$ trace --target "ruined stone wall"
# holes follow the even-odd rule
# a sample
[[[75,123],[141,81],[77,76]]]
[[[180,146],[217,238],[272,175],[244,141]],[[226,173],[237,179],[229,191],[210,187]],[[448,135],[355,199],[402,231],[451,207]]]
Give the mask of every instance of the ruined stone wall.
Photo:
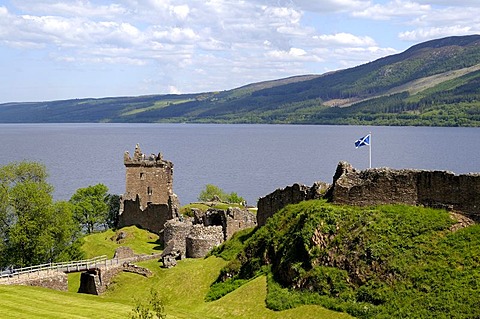
[[[60,272],[56,272],[48,276],[36,278],[32,278],[25,281],[19,284],[29,286],[34,286],[52,289],[60,291],[68,291],[68,278],[66,273]]]
[[[327,196],[330,201],[337,203],[359,205],[370,205],[399,203],[413,205],[422,205],[431,207],[451,209],[472,216],[480,217],[480,174],[474,174],[456,175],[452,172],[442,171],[410,170],[398,170],[387,168],[379,168],[357,171],[348,163],[342,162],[338,165],[332,186]]]
[[[257,205],[258,209],[257,216],[257,222],[259,226],[265,225],[267,219],[286,206],[286,205],[298,203],[305,200],[313,199],[322,197],[329,186],[328,184],[321,182],[317,182],[312,186],[310,187],[296,183],[291,186],[288,186],[282,189],[278,189],[271,193],[259,199]]]
[[[255,215],[246,209],[242,209],[238,207],[231,207],[224,211],[225,217],[225,223],[224,234],[225,240],[229,239],[238,231],[248,228],[256,227],[257,223]]]
[[[169,196],[173,194],[173,163],[169,161],[164,160],[161,154],[156,155],[152,154],[148,156],[142,153],[139,145],[137,143],[133,157],[132,159],[127,151],[124,155],[124,164],[126,167],[126,192],[124,196],[124,200],[134,200],[138,196],[140,199],[140,206],[142,209],[146,207],[147,203],[162,204],[168,204]]]
[[[177,216],[176,209],[167,204],[149,204],[145,209],[141,209],[138,198],[135,200],[123,200],[123,210],[119,216],[119,220],[118,224],[120,228],[127,226],[135,225],[139,227],[159,234],[163,229],[166,221]]]
[[[480,220],[480,174],[474,174],[456,175],[450,172],[438,171],[431,172],[429,171],[423,171],[417,176],[418,198],[418,202],[426,206],[447,208],[462,212],[473,217],[477,220]]]
[[[193,225],[192,229],[186,239],[186,247],[187,257],[192,258],[202,258],[206,256],[211,249],[221,244],[224,240],[223,241],[224,236],[222,226],[213,226]]]
[[[164,235],[164,241],[166,250],[170,250],[165,253],[172,253],[174,250],[176,255],[181,259],[186,258],[186,239],[190,232],[193,226],[191,220],[181,221],[177,219],[173,219],[166,222],[163,235]]]
[[[224,240],[230,239],[234,233],[240,230],[257,226],[257,220],[255,215],[246,208],[243,209],[238,207],[230,207],[225,210],[221,209],[210,209],[204,213],[198,210],[194,210],[195,220],[195,224],[202,224],[205,226],[222,226],[224,236]]]
[[[480,173],[459,175],[445,171],[435,171],[404,169],[376,168],[359,171],[346,162],[340,162],[334,175],[332,185],[327,188],[327,183],[316,183],[311,187],[295,184],[284,189],[279,189],[259,200],[257,218],[259,227],[264,225],[267,219],[288,204],[293,204],[305,200],[320,198],[324,198],[333,203],[364,206],[384,204],[395,204],[422,205],[437,208],[444,208],[457,211],[476,220],[480,220]]]
[[[126,188],[125,199],[134,199],[138,194],[140,198],[140,204],[142,208],[146,207],[148,203],[160,203],[167,204],[169,195],[171,195],[173,183],[172,179],[173,173],[173,165],[169,165],[162,162],[157,163],[157,162],[147,160],[143,162],[131,164],[126,163]]]
[[[329,201],[341,204],[351,204],[364,206],[368,205],[401,203],[415,206],[418,202],[417,176],[420,171],[412,170],[394,170],[383,168],[364,170],[366,171],[358,171],[349,164],[342,161],[337,167],[332,186],[327,195]]]

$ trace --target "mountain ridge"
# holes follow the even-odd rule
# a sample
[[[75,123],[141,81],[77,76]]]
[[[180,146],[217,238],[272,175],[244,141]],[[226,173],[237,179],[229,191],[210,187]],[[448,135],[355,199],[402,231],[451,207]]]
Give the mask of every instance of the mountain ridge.
[[[480,91],[476,86],[480,79],[480,35],[469,35],[444,38],[417,44],[402,52],[351,68],[318,75],[310,74],[248,84],[232,90],[175,95],[150,95],[134,97],[111,97],[96,99],[75,99],[59,101],[12,103],[0,104],[0,122],[6,123],[33,122],[181,122],[208,123],[327,124],[465,126],[480,126]]]

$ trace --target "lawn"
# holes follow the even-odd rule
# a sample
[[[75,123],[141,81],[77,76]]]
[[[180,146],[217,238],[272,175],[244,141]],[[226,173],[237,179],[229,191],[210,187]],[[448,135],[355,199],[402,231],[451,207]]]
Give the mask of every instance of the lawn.
[[[220,258],[210,257],[206,259],[187,259],[179,262],[176,268],[168,269],[160,268],[160,263],[154,260],[138,263],[154,272],[154,277],[146,278],[135,274],[123,273],[117,276],[107,293],[101,296],[93,296],[68,292],[61,292],[34,287],[12,286],[0,286],[0,318],[128,318],[136,300],[148,297],[151,288],[156,289],[165,305],[166,314],[168,319],[179,318],[268,318],[324,318],[328,319],[345,318],[351,318],[347,315],[328,310],[318,306],[303,306],[285,311],[277,312],[265,308],[266,284],[266,277],[258,277],[230,294],[214,302],[205,302],[204,298],[210,284],[215,280],[219,270],[227,263]],[[78,275],[70,275],[68,280],[78,279]]]

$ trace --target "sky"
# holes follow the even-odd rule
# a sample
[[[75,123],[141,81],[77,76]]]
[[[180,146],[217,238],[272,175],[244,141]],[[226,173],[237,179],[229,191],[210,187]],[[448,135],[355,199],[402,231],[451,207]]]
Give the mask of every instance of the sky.
[[[0,0],[0,103],[57,100],[74,98],[192,93],[228,90],[251,83],[305,74],[319,74],[360,65],[388,55],[399,53],[418,43],[448,36],[480,34],[480,0],[142,0]]]

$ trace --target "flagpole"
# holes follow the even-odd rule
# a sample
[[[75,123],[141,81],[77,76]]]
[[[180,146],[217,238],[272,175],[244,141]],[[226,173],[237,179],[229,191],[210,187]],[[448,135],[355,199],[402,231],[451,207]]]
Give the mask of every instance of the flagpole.
[[[372,157],[371,153],[372,154],[371,150],[372,146],[371,147],[372,143],[372,137],[371,132],[369,132],[370,136],[369,151],[369,168],[372,168]]]

